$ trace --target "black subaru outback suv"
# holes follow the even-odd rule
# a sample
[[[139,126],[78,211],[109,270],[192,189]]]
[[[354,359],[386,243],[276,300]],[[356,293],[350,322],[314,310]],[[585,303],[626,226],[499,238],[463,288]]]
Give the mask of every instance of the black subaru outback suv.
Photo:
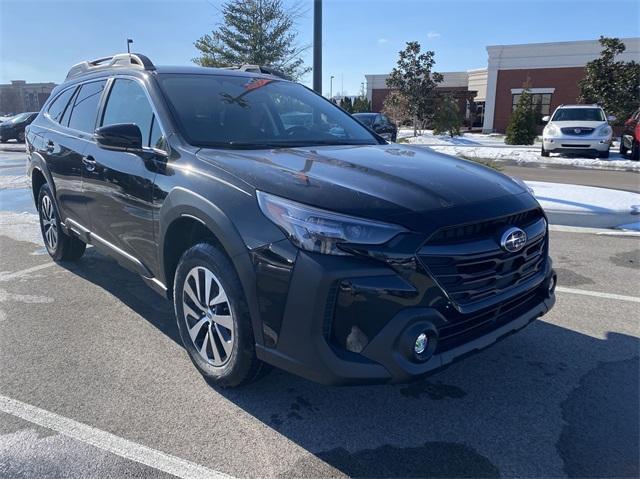
[[[418,148],[388,144],[335,105],[301,85],[267,74],[231,69],[156,67],[144,55],[124,54],[75,65],[27,130],[28,170],[46,247],[54,260],[78,260],[89,243],[142,276],[152,288],[173,300],[178,330],[193,363],[209,381],[222,386],[236,386],[255,377],[265,362],[317,381],[333,384],[407,381],[437,369],[470,352],[485,347],[545,314],[554,304],[555,275],[548,254],[547,221],[539,205],[523,185],[483,166]]]

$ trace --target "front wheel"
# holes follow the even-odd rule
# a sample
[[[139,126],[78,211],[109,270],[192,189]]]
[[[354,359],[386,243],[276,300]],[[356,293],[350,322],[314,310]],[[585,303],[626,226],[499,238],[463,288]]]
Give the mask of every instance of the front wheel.
[[[624,145],[624,136],[621,136],[620,139],[620,145],[619,152],[622,156],[626,156],[628,152],[628,148]]]
[[[545,157],[549,157],[550,155],[549,151],[545,150],[544,146],[542,146],[541,149],[541,156]]]
[[[38,198],[38,207],[40,227],[45,246],[50,256],[56,261],[74,261],[80,258],[84,253],[86,248],[86,244],[76,237],[68,235],[61,229],[60,216],[54,197],[49,187],[46,183],[41,186]]]
[[[208,382],[223,387],[235,387],[256,378],[263,364],[256,357],[254,336],[248,307],[240,281],[233,265],[226,255],[211,243],[199,243],[189,249],[182,255],[176,271],[174,283],[174,305],[177,324],[182,341],[193,363]]]
[[[598,158],[604,159],[609,158],[610,154],[609,150],[607,150],[598,153]]]

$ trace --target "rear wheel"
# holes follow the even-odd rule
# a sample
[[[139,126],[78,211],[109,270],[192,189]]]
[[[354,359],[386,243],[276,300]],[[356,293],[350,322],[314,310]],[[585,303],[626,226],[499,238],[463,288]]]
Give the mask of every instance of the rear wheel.
[[[62,230],[60,222],[60,217],[54,197],[47,183],[41,187],[38,199],[38,207],[41,231],[44,243],[47,250],[51,257],[56,261],[73,261],[78,259],[83,255],[86,248],[86,244],[76,237],[68,235]]]
[[[182,255],[176,272],[174,284],[174,305],[177,324],[183,343],[193,363],[209,383],[224,387],[234,387],[250,381],[257,376],[262,367],[262,362],[257,359],[255,351],[255,344],[250,315],[241,284],[233,265],[226,255],[216,247],[208,243],[199,243],[189,249]]]

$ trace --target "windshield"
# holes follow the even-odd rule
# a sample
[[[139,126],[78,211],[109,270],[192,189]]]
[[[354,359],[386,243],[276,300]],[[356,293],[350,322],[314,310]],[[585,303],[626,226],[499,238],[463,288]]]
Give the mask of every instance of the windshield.
[[[31,114],[32,113],[21,113],[23,114],[19,114],[13,117],[9,120],[8,121],[12,123],[18,123],[27,119]]]
[[[357,114],[353,116],[359,121],[366,126],[370,127],[373,125],[376,114]]]
[[[299,84],[275,79],[225,75],[193,74],[161,74],[158,79],[184,136],[193,145],[207,147],[234,148],[271,148],[322,145],[351,145],[378,144],[377,140],[358,122],[328,101]]]
[[[558,110],[557,110],[552,119],[552,121],[605,121],[604,112],[599,108],[563,108]]]

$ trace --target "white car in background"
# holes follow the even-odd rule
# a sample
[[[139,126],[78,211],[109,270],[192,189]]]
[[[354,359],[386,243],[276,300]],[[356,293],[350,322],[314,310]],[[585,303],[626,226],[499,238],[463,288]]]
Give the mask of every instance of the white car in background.
[[[543,117],[543,121],[548,122],[543,131],[542,156],[547,156],[551,153],[556,153],[578,155],[592,155],[601,158],[608,158],[612,139],[612,129],[608,122],[617,119],[613,116],[607,116],[602,108],[597,105],[561,105],[556,109],[551,117],[547,116]]]

